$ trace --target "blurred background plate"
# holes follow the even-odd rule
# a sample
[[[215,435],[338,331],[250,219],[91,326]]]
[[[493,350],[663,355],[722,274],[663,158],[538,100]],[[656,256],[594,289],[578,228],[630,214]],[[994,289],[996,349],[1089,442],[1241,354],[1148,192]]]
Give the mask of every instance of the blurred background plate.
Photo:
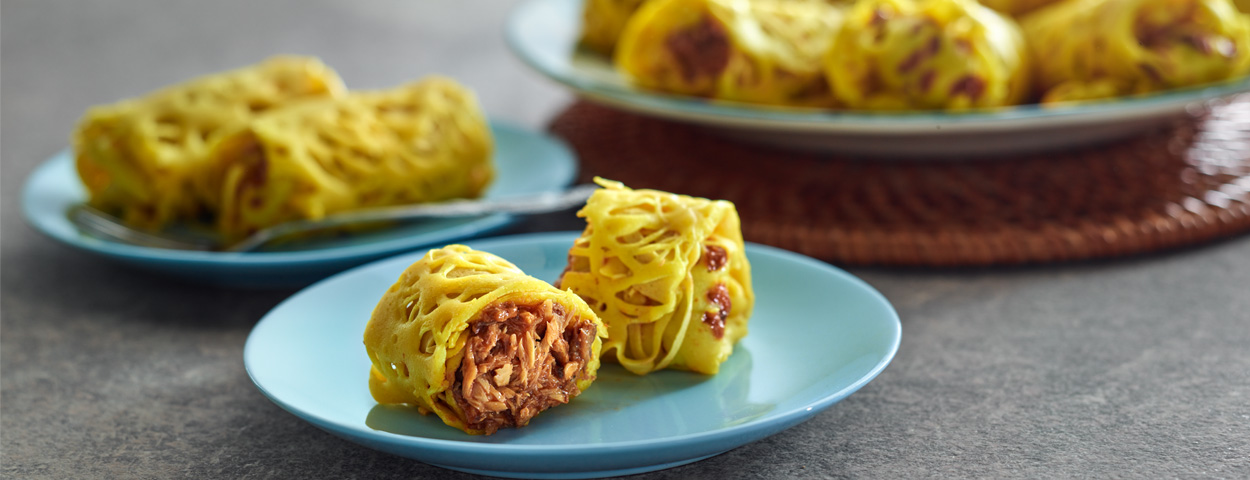
[[[241,287],[279,287],[304,285],[355,265],[422,246],[439,244],[488,233],[505,227],[514,219],[511,215],[501,214],[455,219],[439,219],[403,224],[391,228],[295,242],[247,253],[209,252],[156,249],[119,243],[83,234],[70,222],[66,214],[69,208],[85,201],[86,193],[75,171],[72,153],[67,150],[59,153],[37,168],[27,180],[22,197],[22,210],[28,222],[38,230],[70,246],[146,270],[174,276],[199,283]],[[548,136],[494,121],[491,126],[495,141],[496,176],[485,197],[494,198],[562,190],[573,181],[577,168],[576,157],[562,142]]]
[[[967,113],[919,112],[891,113],[855,112],[760,106],[644,91],[631,85],[603,56],[577,49],[581,20],[581,0],[531,0],[515,8],[508,21],[506,36],[512,51],[534,69],[591,100],[629,111],[708,126],[732,138],[793,148],[873,156],[898,156],[948,159],[971,156],[981,157],[1069,148],[1127,137],[1201,111],[1205,101],[1250,90],[1250,78],[1099,103],[1046,107],[1030,105]]]
[[[329,432],[365,446],[452,469],[487,475],[526,478],[582,478],[641,473],[694,462],[761,439],[805,421],[866,385],[888,365],[900,345],[901,325],[895,310],[881,294],[855,276],[810,258],[770,247],[747,244],[757,300],[747,335],[714,377],[679,371],[663,371],[640,377],[606,362],[593,385],[571,403],[545,411],[524,428],[502,430],[491,436],[471,436],[407,407],[377,405],[368,392],[369,359],[360,339],[378,299],[422,253],[407,254],[354,269],[311,286],[276,306],[253,328],[243,352],[246,369],[260,390],[282,408]],[[502,256],[536,278],[552,281],[562,272],[577,231],[503,237],[468,242],[469,246]]]

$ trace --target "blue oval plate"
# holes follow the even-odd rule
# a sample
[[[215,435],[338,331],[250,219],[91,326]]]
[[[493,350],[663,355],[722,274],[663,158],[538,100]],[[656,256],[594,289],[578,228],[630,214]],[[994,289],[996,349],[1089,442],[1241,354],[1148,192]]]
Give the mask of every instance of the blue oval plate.
[[[544,411],[527,427],[503,430],[491,436],[470,436],[408,408],[376,405],[367,388],[370,363],[362,342],[364,328],[379,297],[421,253],[411,253],[353,269],[308,287],[274,308],[253,329],[243,350],[246,370],[262,392],[282,408],[331,433],[366,446],[450,469],[495,476],[531,478],[581,478],[640,473],[694,462],[767,437],[802,422],[861,388],[887,367],[899,346],[901,326],[893,307],[877,291],[850,274],[813,259],[774,248],[749,244],[746,251],[751,263],[757,298],[749,333],[715,377],[677,371],[662,371],[639,378],[614,364],[604,364],[595,383],[571,403]],[[468,242],[469,246],[501,255],[537,278],[554,280],[563,270],[575,231],[505,237]]]
[[[1129,136],[1185,115],[1194,105],[1223,96],[1250,91],[1250,76],[1223,82],[1107,101],[1048,106],[1028,105],[955,113],[936,111],[882,112],[848,111],[756,105],[661,93],[637,88],[602,55],[578,49],[582,18],[582,0],[528,0],[511,11],[505,36],[513,52],[531,68],[591,100],[638,113],[709,126],[736,139],[800,148],[880,156],[900,156],[947,159],[1064,148]]]
[[[304,285],[350,267],[422,246],[433,245],[484,234],[503,228],[512,221],[513,216],[502,214],[456,219],[439,219],[406,224],[382,230],[290,244],[271,250],[243,253],[184,251],[150,248],[124,244],[83,234],[68,219],[67,210],[86,200],[86,193],[77,176],[71,152],[63,151],[44,163],[28,178],[22,197],[22,209],[27,220],[38,230],[68,245],[140,268],[184,278],[195,282],[240,287],[271,287]],[[561,190],[573,181],[577,167],[576,157],[564,144],[552,137],[493,121],[491,126],[495,141],[496,179],[485,195],[494,198]]]

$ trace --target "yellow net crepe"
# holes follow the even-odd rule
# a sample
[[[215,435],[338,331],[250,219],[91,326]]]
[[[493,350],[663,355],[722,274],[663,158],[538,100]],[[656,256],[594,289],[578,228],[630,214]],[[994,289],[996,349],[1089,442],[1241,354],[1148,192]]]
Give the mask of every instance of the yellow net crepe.
[[[632,373],[643,374],[668,367],[714,375],[733,350],[733,345],[747,334],[747,325],[754,303],[749,264],[745,255],[737,213],[732,203],[689,197],[651,190],[631,190],[619,183],[596,179],[604,188],[595,192],[578,215],[587,219],[587,228],[569,251],[569,263],[557,285],[581,296],[600,316],[608,328],[608,339],[604,344],[604,357],[617,360]]]
[[[548,407],[564,404],[590,386],[596,375],[605,328],[588,305],[577,296],[521,272],[516,266],[497,256],[458,245],[432,250],[405,270],[379,301],[365,330],[364,343],[373,365],[369,382],[371,394],[379,404],[414,404],[424,413],[435,412],[446,424],[473,434],[489,434],[503,427],[523,426]]]
[[[581,36],[581,44],[595,51],[610,56],[613,52],[623,29],[628,21],[638,9],[646,0],[586,0],[583,9],[583,20]]]
[[[848,13],[842,29],[826,58],[826,70],[834,96],[844,106],[855,109],[942,109],[955,110],[1013,105],[1022,102],[1029,93],[1028,59],[1022,33],[1012,20],[971,0],[860,0]]]
[[[821,64],[822,55],[828,50],[841,20],[841,9],[823,2],[784,0],[655,0],[645,4],[627,24],[617,46],[615,62],[619,70],[643,87],[672,93],[694,95],[734,101],[782,105],[832,106]]]
[[[1096,99],[1182,87],[1244,76],[1250,68],[1250,20],[1238,11],[1229,0],[1068,0],[1026,15],[1021,22],[1033,52],[1044,103]]]
[[[492,140],[487,122],[470,90],[446,78],[432,78],[390,90],[373,92],[354,92],[337,99],[306,103],[263,115],[215,146],[197,184],[208,205],[216,205],[218,228],[226,239],[234,239],[284,221],[321,218],[327,215],[355,209],[480,196],[493,177]]]
[[[86,112],[73,136],[78,174],[87,188],[90,205],[119,214],[130,225],[155,230],[174,219],[192,217],[200,211],[190,185],[194,172],[204,160],[210,145],[226,133],[249,121],[259,113],[303,99],[339,95],[345,90],[337,74],[316,59],[300,57],[276,57],[247,68],[206,76],[160,90],[143,97],[91,108]]]

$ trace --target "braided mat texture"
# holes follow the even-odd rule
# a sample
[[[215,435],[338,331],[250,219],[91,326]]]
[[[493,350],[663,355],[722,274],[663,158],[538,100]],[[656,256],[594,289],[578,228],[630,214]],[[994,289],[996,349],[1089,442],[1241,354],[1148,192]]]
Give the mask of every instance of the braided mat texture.
[[[1037,263],[1123,256],[1190,245],[1250,230],[1250,94],[1216,104],[1208,114],[1133,139],[1084,150],[980,161],[872,161],[814,153],[796,152],[734,142],[699,127],[636,115],[581,101],[556,117],[549,129],[570,143],[580,157],[582,182],[598,175],[632,186],[733,201],[739,210],[746,239],[849,265],[930,266],[976,266]]]

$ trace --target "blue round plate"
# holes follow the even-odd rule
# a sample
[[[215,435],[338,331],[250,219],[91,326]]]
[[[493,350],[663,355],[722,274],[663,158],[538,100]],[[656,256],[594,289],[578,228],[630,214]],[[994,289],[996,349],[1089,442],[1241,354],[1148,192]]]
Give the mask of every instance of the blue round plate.
[[[491,232],[507,226],[514,217],[502,214],[456,219],[439,219],[406,224],[383,230],[289,244],[274,249],[244,253],[185,251],[150,248],[124,244],[83,234],[68,219],[67,210],[86,200],[86,193],[77,176],[71,152],[62,151],[40,166],[28,179],[22,197],[23,214],[36,229],[68,245],[143,269],[184,278],[195,282],[240,287],[271,287],[304,285],[355,265],[423,246],[438,244]],[[496,179],[486,193],[486,197],[493,198],[561,190],[573,182],[577,167],[576,157],[562,142],[548,136],[493,121],[491,127],[495,142]]]
[[[671,370],[638,377],[613,364],[604,364],[595,383],[571,403],[545,411],[524,428],[502,430],[492,436],[471,436],[408,408],[376,405],[368,391],[369,362],[362,341],[364,328],[377,301],[404,269],[423,255],[415,252],[352,269],[309,287],[275,307],[254,328],[243,351],[246,370],[260,390],[282,408],[331,433],[366,446],[451,469],[495,476],[531,478],[582,478],[639,473],[690,463],[761,439],[802,422],[861,388],[887,367],[899,346],[901,326],[893,307],[877,291],[850,274],[813,259],[774,248],[751,244],[747,246],[757,299],[748,334],[715,377]],[[468,242],[471,247],[500,255],[535,277],[554,281],[564,267],[575,231],[505,237]]]
[[[639,113],[709,126],[740,139],[801,148],[883,156],[918,156],[944,158],[1058,149],[1132,135],[1184,115],[1197,104],[1223,96],[1250,91],[1250,78],[1107,101],[1048,106],[1028,105],[967,112],[920,111],[898,112],[867,112],[756,105],[660,93],[637,88],[602,55],[578,48],[582,18],[582,0],[529,0],[512,10],[505,34],[512,51],[531,68],[594,101]]]

